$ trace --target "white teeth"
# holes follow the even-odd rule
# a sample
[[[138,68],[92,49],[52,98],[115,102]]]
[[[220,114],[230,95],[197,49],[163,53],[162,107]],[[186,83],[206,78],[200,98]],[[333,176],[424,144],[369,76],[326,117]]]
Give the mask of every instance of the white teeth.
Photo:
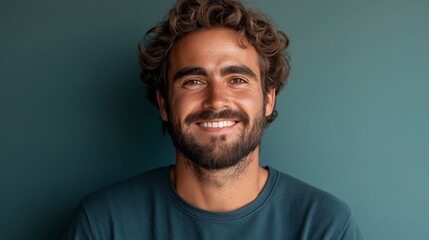
[[[207,128],[222,128],[231,126],[235,124],[235,122],[233,121],[221,121],[217,122],[208,122],[200,123],[200,126]]]

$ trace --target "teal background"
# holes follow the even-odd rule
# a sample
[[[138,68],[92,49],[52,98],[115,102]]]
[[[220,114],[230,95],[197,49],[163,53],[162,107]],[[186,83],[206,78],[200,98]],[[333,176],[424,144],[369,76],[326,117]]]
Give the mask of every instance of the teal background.
[[[280,116],[265,133],[262,147],[261,161],[332,193],[350,205],[366,239],[429,239],[429,123],[429,82],[428,76],[429,0],[377,0],[373,1],[325,0],[252,0],[247,5],[264,10],[291,39],[289,52],[292,58],[292,70],[286,89],[278,96],[277,105]],[[137,44],[145,32],[165,15],[171,4],[171,0],[161,0],[148,2],[135,0],[107,1],[1,0],[0,8],[0,239],[58,239],[79,199],[91,191],[155,167],[174,163],[174,154],[169,137],[162,135],[158,112],[144,99],[144,86],[140,83],[137,59]]]

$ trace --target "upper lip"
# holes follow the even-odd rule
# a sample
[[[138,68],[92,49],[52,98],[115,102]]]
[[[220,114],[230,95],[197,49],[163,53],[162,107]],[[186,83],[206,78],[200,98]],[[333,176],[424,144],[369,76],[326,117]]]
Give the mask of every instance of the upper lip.
[[[215,122],[227,121],[231,121],[237,123],[235,122],[239,122],[239,120],[237,119],[212,119],[208,120],[203,120],[195,122],[198,124],[202,123]]]

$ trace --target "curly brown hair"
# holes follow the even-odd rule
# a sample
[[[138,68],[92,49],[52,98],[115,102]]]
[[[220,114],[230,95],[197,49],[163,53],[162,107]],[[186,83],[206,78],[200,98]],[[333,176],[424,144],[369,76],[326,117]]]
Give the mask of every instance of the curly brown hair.
[[[158,107],[156,93],[158,90],[165,99],[167,99],[168,87],[168,82],[167,75],[169,64],[170,53],[175,42],[186,35],[193,32],[203,29],[219,27],[225,27],[237,31],[241,36],[246,38],[249,43],[253,45],[259,56],[261,75],[264,91],[265,101],[269,90],[274,89],[277,95],[284,86],[290,69],[289,62],[289,58],[285,52],[288,45],[289,41],[284,32],[277,30],[268,18],[262,13],[245,8],[239,1],[233,0],[177,0],[174,6],[169,12],[165,19],[147,32],[142,43],[139,44],[139,62],[142,69],[141,78],[143,82],[147,84],[147,96],[150,102]],[[277,112],[275,109],[272,114],[266,117],[266,125],[272,122],[277,116]]]

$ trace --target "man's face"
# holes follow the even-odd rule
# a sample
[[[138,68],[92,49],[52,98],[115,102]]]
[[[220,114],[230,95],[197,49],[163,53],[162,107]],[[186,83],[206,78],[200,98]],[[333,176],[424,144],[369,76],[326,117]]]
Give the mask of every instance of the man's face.
[[[158,100],[163,121],[168,121],[170,134],[177,150],[184,154],[188,159],[205,169],[222,169],[236,165],[249,154],[258,147],[265,124],[265,116],[272,114],[275,97],[275,90],[269,91],[265,105],[261,80],[258,55],[253,46],[244,40],[245,47],[240,46],[240,38],[238,33],[232,30],[223,28],[215,28],[194,32],[182,38],[174,45],[170,57],[170,67],[168,71],[168,103],[162,97],[158,92]]]

